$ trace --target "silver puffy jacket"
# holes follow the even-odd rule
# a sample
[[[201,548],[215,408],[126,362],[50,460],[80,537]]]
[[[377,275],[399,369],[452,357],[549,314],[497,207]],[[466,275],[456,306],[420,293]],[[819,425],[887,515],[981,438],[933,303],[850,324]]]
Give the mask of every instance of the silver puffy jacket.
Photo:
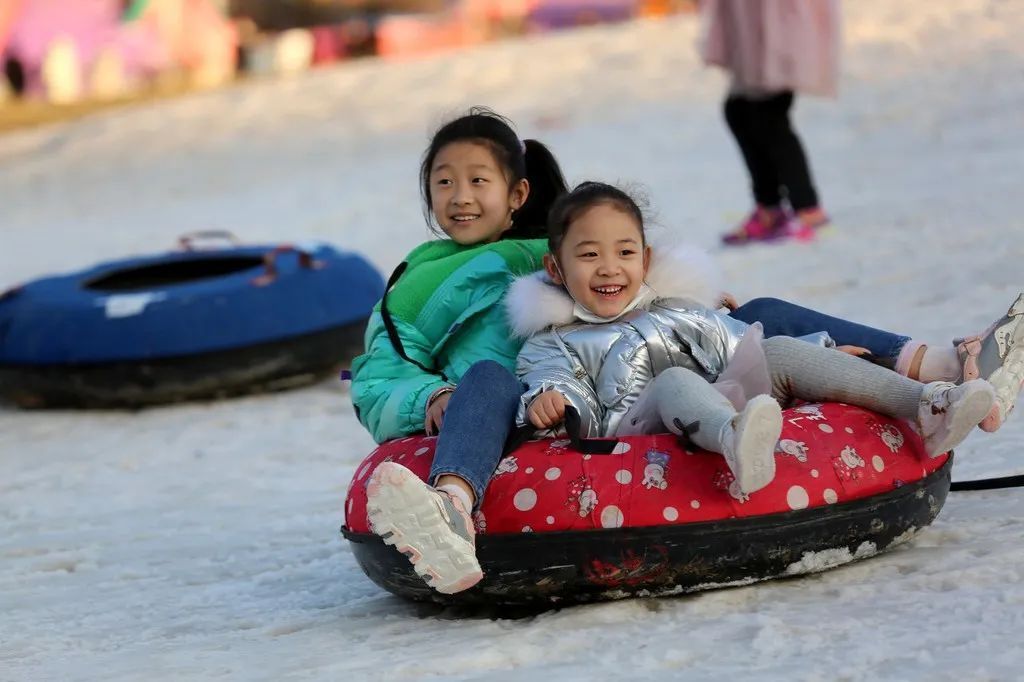
[[[573,303],[563,288],[554,286],[541,272],[513,282],[506,303],[513,332],[528,338],[517,359],[516,374],[528,387],[519,407],[518,424],[527,424],[526,409],[536,396],[549,388],[561,392],[581,415],[581,437],[614,436],[621,420],[654,376],[671,366],[687,367],[713,382],[728,364],[748,324],[708,307],[721,291],[713,277],[714,269],[705,254],[684,247],[663,255],[647,276],[653,292],[639,308],[611,323],[595,324],[577,321],[572,312]],[[826,332],[802,337],[809,342],[826,346],[836,345]]]
[[[535,335],[526,342],[518,356],[516,373],[528,387],[520,408],[519,423],[526,424],[526,407],[542,391],[552,389],[560,391],[580,413],[582,436],[595,437],[614,434],[620,421],[652,379],[666,368],[678,366],[693,370],[711,381],[715,380],[728,363],[748,325],[686,299],[657,299],[645,310],[637,310],[614,322],[602,324],[578,323],[555,327]]]

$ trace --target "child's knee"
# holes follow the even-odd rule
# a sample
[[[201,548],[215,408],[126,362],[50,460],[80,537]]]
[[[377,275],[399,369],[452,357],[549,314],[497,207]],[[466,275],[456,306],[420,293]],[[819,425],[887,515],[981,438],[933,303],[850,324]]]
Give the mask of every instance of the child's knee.
[[[681,383],[690,380],[691,376],[697,376],[693,372],[685,368],[677,366],[673,366],[662,371],[658,376],[661,377],[665,377],[664,381],[669,381],[675,383]]]
[[[478,361],[469,367],[462,381],[469,379],[481,382],[491,387],[496,391],[500,391],[504,393],[511,393],[522,394],[522,384],[512,372],[498,362],[489,359]]]
[[[799,351],[801,346],[808,346],[807,342],[784,336],[777,336],[762,340],[762,348],[767,356],[790,355],[795,351]]]
[[[781,307],[786,303],[779,299],[771,297],[758,297],[747,302],[738,308],[736,312],[741,313],[744,320],[759,320],[771,317]]]

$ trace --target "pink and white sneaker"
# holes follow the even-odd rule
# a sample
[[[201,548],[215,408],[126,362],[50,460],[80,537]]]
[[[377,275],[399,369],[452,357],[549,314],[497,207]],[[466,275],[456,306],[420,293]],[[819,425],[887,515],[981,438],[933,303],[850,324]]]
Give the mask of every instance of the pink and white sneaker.
[[[785,238],[786,215],[781,208],[758,206],[736,230],[722,235],[722,242],[727,245],[740,245],[750,242],[761,242],[772,241]]]
[[[962,379],[966,381],[978,378],[985,379],[991,383],[996,392],[996,402],[992,411],[979,425],[984,431],[995,432],[1013,409],[1018,395],[1024,383],[1024,293],[1020,293],[1003,317],[994,323],[983,333],[955,341],[962,368]]]
[[[452,594],[471,588],[482,579],[483,573],[476,556],[474,527],[469,513],[459,500],[426,484],[407,468],[393,462],[383,462],[376,468],[367,485],[367,512],[371,529],[388,544],[393,546],[410,560],[416,573],[439,593]]]
[[[781,228],[786,237],[801,241],[810,241],[814,239],[820,230],[830,223],[830,217],[819,207],[803,209],[787,216]]]
[[[949,382],[933,382],[925,385],[921,396],[917,420],[917,426],[924,440],[925,448],[929,456],[934,458],[950,450],[963,441],[967,436],[989,413],[995,402],[995,391],[986,380],[974,379],[959,385]]]

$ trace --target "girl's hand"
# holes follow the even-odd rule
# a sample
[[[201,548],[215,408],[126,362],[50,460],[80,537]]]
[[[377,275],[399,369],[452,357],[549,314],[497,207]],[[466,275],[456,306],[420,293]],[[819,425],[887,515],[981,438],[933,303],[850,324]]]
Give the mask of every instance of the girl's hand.
[[[424,428],[427,435],[432,436],[436,434],[440,429],[443,421],[443,417],[452,394],[451,392],[447,392],[441,394],[430,403],[427,408]]]
[[[871,353],[869,349],[851,345],[841,345],[836,347],[835,349],[851,355],[856,356],[870,355]]]
[[[528,409],[528,416],[533,426],[539,429],[545,429],[550,428],[562,422],[564,418],[566,403],[565,397],[559,392],[552,388],[543,392],[532,401]]]
[[[730,293],[726,292],[722,292],[719,307],[727,308],[730,312],[736,310],[739,306],[737,299]]]

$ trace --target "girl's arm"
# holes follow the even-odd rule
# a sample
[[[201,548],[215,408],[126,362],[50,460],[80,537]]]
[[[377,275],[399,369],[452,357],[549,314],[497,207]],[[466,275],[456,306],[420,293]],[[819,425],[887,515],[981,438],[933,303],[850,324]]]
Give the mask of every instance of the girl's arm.
[[[580,413],[582,437],[599,437],[602,411],[591,379],[586,371],[561,340],[556,332],[550,331],[534,335],[524,345],[516,362],[516,374],[526,386],[517,418],[519,425],[529,424],[527,412],[532,401],[545,391],[554,389],[564,396],[567,404],[575,408]]]
[[[448,384],[439,375],[428,373],[399,356],[387,334],[379,312],[374,312],[370,319],[365,336],[366,352],[353,361],[351,391],[358,418],[377,443],[423,431],[427,402],[433,393]],[[394,319],[395,324],[407,355],[429,368],[434,364],[427,341],[418,330],[399,319]]]

